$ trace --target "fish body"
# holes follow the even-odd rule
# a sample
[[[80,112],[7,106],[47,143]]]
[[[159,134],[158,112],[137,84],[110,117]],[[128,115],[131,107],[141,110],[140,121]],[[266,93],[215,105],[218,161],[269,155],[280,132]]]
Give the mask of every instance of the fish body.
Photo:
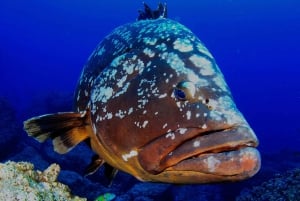
[[[25,122],[25,130],[32,136],[42,142],[49,137],[53,139],[55,150],[60,153],[65,153],[82,141],[89,140],[92,149],[98,156],[98,164],[107,163],[115,168],[126,172],[143,181],[149,181],[175,183],[201,183],[242,180],[252,176],[260,169],[260,156],[256,148],[258,141],[253,131],[234,103],[232,96],[223,76],[212,55],[194,33],[183,25],[175,21],[161,17],[153,19],[144,19],[118,27],[107,36],[97,47],[91,55],[81,74],[75,94],[75,112],[52,114],[33,118]],[[63,129],[67,135],[59,135]]]

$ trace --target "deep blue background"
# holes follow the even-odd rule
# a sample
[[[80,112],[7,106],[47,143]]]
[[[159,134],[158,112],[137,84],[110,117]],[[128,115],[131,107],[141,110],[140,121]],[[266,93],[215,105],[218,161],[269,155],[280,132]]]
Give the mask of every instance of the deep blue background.
[[[178,1],[168,1],[169,18],[175,19],[190,28],[206,45],[215,57],[231,89],[237,105],[251,125],[260,140],[259,150],[263,153],[270,153],[288,149],[295,151],[300,151],[300,18],[300,2],[289,0],[204,0],[200,1],[190,0]],[[28,118],[27,109],[32,106],[32,101],[41,95],[52,91],[64,93],[73,92],[82,68],[88,57],[99,42],[114,28],[125,23],[135,21],[138,9],[142,7],[141,1],[101,0],[25,0],[0,0],[0,96],[6,96],[17,109],[19,119]],[[145,1],[153,7],[157,6],[157,1]]]

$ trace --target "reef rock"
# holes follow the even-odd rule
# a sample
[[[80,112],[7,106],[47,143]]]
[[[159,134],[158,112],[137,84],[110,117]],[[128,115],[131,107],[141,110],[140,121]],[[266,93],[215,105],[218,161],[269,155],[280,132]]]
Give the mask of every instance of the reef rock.
[[[8,200],[13,201],[22,200],[39,201],[46,200],[83,201],[87,199],[81,198],[70,194],[70,189],[65,185],[56,181],[60,171],[59,165],[55,164],[50,165],[47,169],[42,172],[37,170],[35,172],[33,164],[25,162],[15,162],[9,161],[5,163],[0,163],[0,200]]]
[[[251,189],[247,189],[242,192],[236,200],[237,201],[285,201],[287,200],[292,201],[296,201],[300,200],[300,169],[296,167],[296,169],[291,170],[284,173],[275,175],[275,177],[265,182],[258,186],[256,186]]]

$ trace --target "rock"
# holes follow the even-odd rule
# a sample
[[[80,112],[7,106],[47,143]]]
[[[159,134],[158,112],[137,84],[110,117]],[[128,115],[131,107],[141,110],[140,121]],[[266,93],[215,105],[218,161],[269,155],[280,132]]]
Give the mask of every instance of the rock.
[[[158,183],[153,183],[147,182],[143,183],[141,182],[137,182],[127,193],[135,200],[152,200],[162,199],[163,193],[171,186],[170,184]]]
[[[100,183],[92,182],[90,180],[74,171],[62,170],[58,178],[59,181],[67,185],[73,190],[71,191],[77,195],[85,197],[89,200],[95,200],[98,196],[108,192],[111,190],[107,188]]]
[[[8,200],[12,201],[23,200],[53,200],[76,201],[83,201],[87,199],[81,198],[70,194],[70,189],[65,185],[61,183],[57,182],[57,178],[60,171],[59,165],[55,164],[50,165],[47,169],[42,172],[40,171],[34,171],[34,167],[33,164],[26,162],[15,162],[9,161],[5,163],[0,163],[0,200]]]
[[[251,189],[247,189],[243,190],[241,194],[237,197],[236,201],[277,201],[294,200],[292,201],[300,200],[300,169],[296,167],[296,169],[291,170],[284,173],[275,175],[275,177],[267,181],[262,183],[261,185],[252,187]]]

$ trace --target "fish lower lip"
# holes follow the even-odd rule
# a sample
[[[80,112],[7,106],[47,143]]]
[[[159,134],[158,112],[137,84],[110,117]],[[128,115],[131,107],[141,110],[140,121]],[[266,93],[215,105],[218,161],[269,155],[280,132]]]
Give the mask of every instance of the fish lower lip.
[[[187,171],[196,173],[201,172],[203,178],[207,179],[207,181],[202,181],[205,182],[223,181],[229,180],[233,181],[236,180],[241,180],[252,176],[257,173],[260,168],[261,163],[260,159],[260,155],[256,148],[250,147],[244,147],[239,149],[230,151],[214,153],[210,153],[202,154],[196,157],[192,157],[184,160],[166,169],[165,171]],[[203,175],[207,175],[204,178]]]
[[[139,159],[140,163],[145,170],[153,174],[158,174],[168,168],[172,167],[177,167],[176,165],[189,160],[189,164],[197,158],[198,161],[202,156],[206,156],[209,154],[213,154],[216,156],[221,156],[221,153],[226,153],[226,152],[242,150],[248,147],[255,147],[259,144],[255,135],[248,125],[239,125],[241,126],[229,127],[212,131],[205,131],[194,128],[188,128],[186,134],[179,133],[175,133],[176,137],[173,139],[167,139],[168,135],[160,137],[144,147],[139,154]],[[193,168],[190,164],[187,169]],[[197,170],[200,172],[203,170],[199,169]],[[237,154],[239,152],[233,152]]]

